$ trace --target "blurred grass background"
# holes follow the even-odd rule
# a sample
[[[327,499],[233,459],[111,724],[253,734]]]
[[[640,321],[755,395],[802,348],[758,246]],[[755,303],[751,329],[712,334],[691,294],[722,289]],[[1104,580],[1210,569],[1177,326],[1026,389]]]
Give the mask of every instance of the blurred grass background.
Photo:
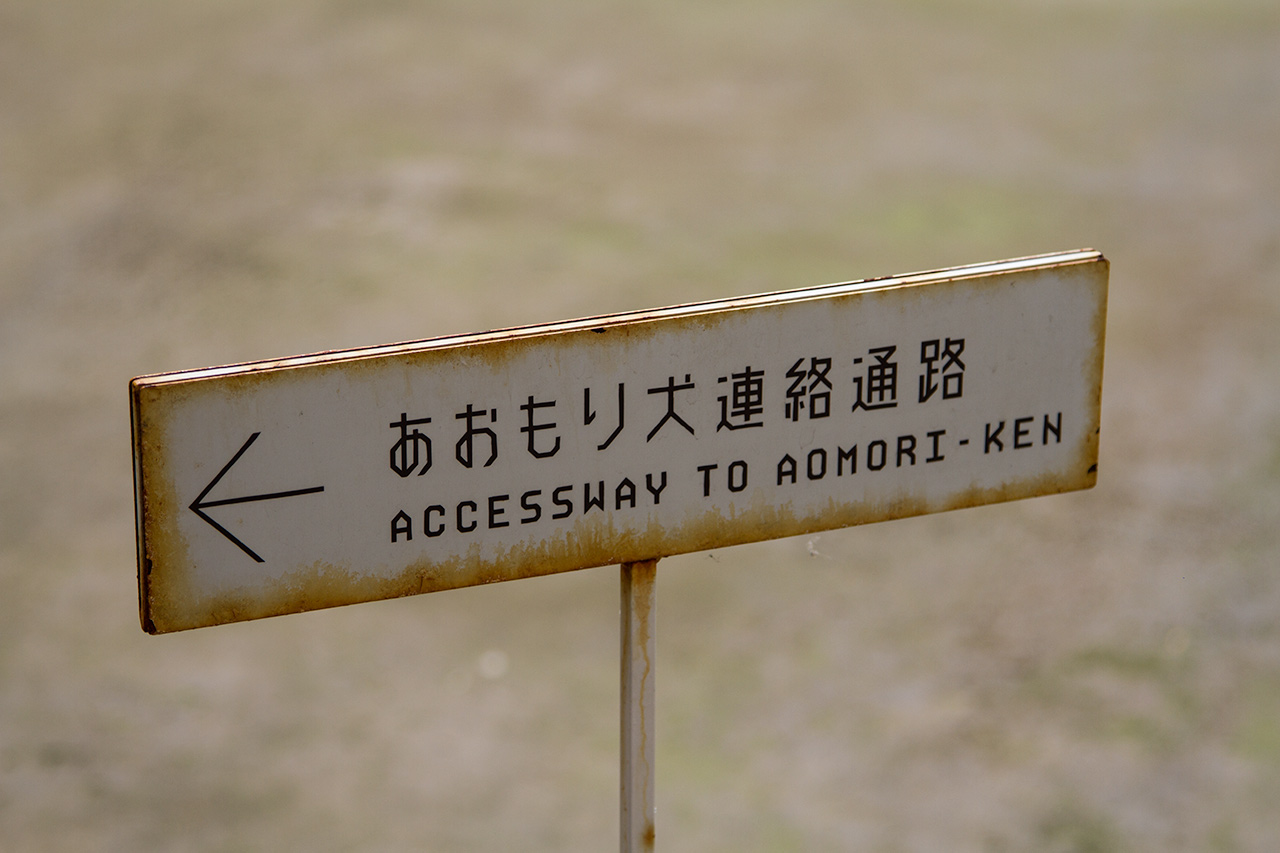
[[[1112,260],[1100,481],[1093,491],[670,559],[659,565],[658,849],[674,851],[1273,851],[1280,843],[1280,366],[1280,8],[1268,0],[981,0],[542,2],[0,0],[0,850],[609,850],[617,844],[617,571],[604,569],[155,638],[138,629],[126,382],[132,375],[669,304],[1090,246]]]

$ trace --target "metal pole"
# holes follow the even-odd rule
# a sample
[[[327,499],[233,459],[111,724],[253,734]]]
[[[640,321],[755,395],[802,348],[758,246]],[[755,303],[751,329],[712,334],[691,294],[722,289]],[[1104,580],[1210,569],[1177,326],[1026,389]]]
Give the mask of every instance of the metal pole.
[[[621,853],[640,853],[653,850],[655,838],[654,761],[655,725],[656,601],[655,588],[657,559],[621,565]]]

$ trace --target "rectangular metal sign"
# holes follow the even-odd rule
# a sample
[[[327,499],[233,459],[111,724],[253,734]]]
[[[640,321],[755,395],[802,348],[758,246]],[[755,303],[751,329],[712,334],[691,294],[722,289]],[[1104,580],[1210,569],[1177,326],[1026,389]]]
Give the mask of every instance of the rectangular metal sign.
[[[1096,476],[1108,263],[1098,252],[1083,251],[463,336],[136,378],[130,384],[143,628],[158,633],[630,561],[1090,487]]]

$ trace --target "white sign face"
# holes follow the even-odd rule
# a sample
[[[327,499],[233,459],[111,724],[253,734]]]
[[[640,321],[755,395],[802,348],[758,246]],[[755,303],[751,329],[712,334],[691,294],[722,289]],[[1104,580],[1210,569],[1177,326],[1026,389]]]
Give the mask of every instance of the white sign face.
[[[1108,264],[1099,253],[1085,251],[475,335],[137,378],[131,383],[142,619],[146,631],[164,632],[693,551],[1093,486],[1095,482]]]

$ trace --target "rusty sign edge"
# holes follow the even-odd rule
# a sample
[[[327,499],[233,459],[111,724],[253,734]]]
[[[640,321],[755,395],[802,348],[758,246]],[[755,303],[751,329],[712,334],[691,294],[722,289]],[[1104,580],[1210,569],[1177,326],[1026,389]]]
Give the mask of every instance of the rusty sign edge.
[[[1077,250],[843,282],[623,312],[470,333],[454,334],[390,344],[322,351],[308,354],[235,363],[220,366],[145,374],[132,379],[130,385],[153,386],[370,359],[389,358],[421,352],[480,345],[500,341],[537,338],[595,328],[613,328],[764,306],[794,303],[817,299],[1026,271],[1035,271],[1107,261],[1100,251],[1086,248]]]
[[[1010,500],[1088,488],[1096,482],[1097,426],[1100,421],[1101,374],[1105,328],[1107,261],[1100,252],[1080,251],[1012,261],[964,266],[936,272],[872,279],[847,285],[827,285],[734,300],[724,300],[594,318],[422,342],[436,346],[393,346],[341,351],[290,360],[248,363],[228,372],[188,371],[135,378],[130,384],[138,553],[139,604],[143,629],[151,633],[164,633],[466,586],[529,577],[759,541]],[[604,324],[613,327],[695,317],[700,314],[767,306],[882,289],[999,276],[1005,273],[1034,272],[1061,266],[1100,264],[1101,286],[1091,367],[1093,435],[1081,455],[1090,456],[1087,473],[1036,483],[1008,482],[999,494],[961,495],[937,507],[928,504],[873,508],[868,513],[856,508],[752,528],[754,532],[727,542],[679,533],[680,543],[661,553],[620,546],[580,564],[564,565],[564,559],[542,563],[535,552],[505,568],[496,566],[470,583],[435,583],[440,567],[415,562],[399,579],[415,574],[416,584],[401,584],[399,589],[370,590],[368,595],[353,594],[350,588],[335,600],[325,601],[323,596],[304,595],[300,604],[246,608],[228,601],[225,607],[210,606],[207,619],[159,619],[151,595],[152,546],[149,522],[152,502],[143,468],[145,420],[143,398],[174,384],[253,375],[254,380],[267,379],[262,374],[311,366],[336,368],[346,361],[410,356],[431,349],[451,349],[472,344],[526,341],[558,334],[587,331]],[[317,577],[344,572],[339,566],[319,565],[312,567]],[[295,589],[311,585],[300,581]],[[684,526],[698,528],[697,521]]]

